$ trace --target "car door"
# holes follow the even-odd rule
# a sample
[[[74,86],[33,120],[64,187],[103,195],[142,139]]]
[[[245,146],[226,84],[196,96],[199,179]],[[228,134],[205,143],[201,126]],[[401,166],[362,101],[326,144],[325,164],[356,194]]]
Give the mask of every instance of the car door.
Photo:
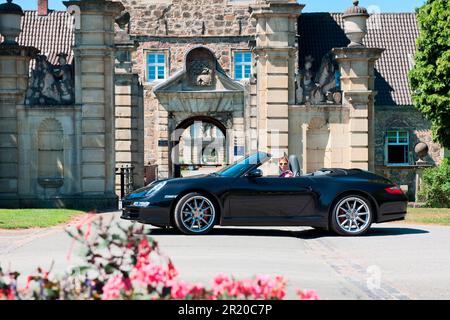
[[[235,180],[230,189],[228,200],[229,202],[228,211],[224,218],[225,223],[229,222],[234,224],[259,225],[288,225],[293,224],[315,214],[316,208],[316,196],[312,188],[312,182],[310,178],[306,177],[285,178],[273,177],[260,177],[256,178],[240,177]]]

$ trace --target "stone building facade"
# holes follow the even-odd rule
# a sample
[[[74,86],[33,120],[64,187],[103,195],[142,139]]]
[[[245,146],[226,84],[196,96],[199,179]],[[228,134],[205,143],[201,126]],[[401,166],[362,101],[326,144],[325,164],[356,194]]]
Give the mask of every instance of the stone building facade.
[[[185,157],[201,166],[227,164],[248,153],[258,150],[273,153],[275,161],[264,166],[265,173],[277,174],[276,158],[291,154],[299,156],[302,172],[306,173],[325,167],[359,168],[377,172],[408,188],[409,197],[413,200],[416,175],[424,166],[418,165],[414,147],[420,142],[426,143],[429,150],[426,160],[429,165],[438,165],[443,157],[443,149],[431,140],[430,126],[412,106],[406,75],[412,64],[418,30],[415,14],[379,14],[370,16],[357,2],[343,13],[302,13],[303,6],[292,0],[133,0],[109,1],[64,1],[68,12],[52,11],[45,7],[46,1],[40,1],[39,12],[26,11],[22,19],[22,30],[15,43],[0,44],[0,206],[60,206],[93,208],[114,207],[117,203],[119,180],[115,169],[121,166],[134,166],[134,188],[144,186],[144,173],[157,166],[157,178],[178,176]],[[209,147],[202,142],[189,147],[196,136],[205,136],[217,145]],[[199,125],[205,128],[200,135],[195,130]]]

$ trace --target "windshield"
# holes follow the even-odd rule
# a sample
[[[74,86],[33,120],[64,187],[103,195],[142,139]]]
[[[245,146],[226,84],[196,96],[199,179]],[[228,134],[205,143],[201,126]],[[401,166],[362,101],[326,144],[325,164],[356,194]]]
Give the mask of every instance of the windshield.
[[[268,154],[263,152],[258,152],[256,153],[241,159],[213,174],[216,175],[226,177],[235,177],[239,176],[245,172],[252,167],[257,167],[272,157]]]

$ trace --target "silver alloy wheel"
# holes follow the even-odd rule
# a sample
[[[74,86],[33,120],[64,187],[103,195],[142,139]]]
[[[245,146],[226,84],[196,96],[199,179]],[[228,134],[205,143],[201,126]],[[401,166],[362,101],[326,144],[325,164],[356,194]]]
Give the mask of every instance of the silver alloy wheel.
[[[370,209],[368,205],[363,199],[356,197],[349,197],[340,201],[336,207],[336,211],[335,215],[336,221],[339,227],[344,231],[348,233],[354,234],[359,233],[367,228],[370,223],[371,219],[371,213]]]
[[[203,196],[195,196],[188,199],[183,205],[181,209],[181,221],[184,227],[190,231],[194,233],[200,233],[210,228],[214,224],[215,220],[215,210],[214,206],[211,201],[207,198]]]

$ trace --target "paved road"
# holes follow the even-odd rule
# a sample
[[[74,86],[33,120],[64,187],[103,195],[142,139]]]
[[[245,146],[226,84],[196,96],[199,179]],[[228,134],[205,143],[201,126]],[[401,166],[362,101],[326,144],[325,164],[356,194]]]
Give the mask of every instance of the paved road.
[[[450,299],[450,227],[426,226],[398,224],[384,224],[375,226],[367,236],[355,238],[337,237],[319,232],[309,228],[216,228],[209,236],[182,236],[170,230],[152,229],[152,236],[159,241],[162,250],[170,256],[184,279],[206,283],[218,272],[223,272],[240,277],[250,277],[256,274],[283,275],[289,280],[288,298],[294,298],[294,288],[315,288],[322,299]],[[58,272],[65,270],[70,263],[66,259],[71,243],[61,226],[43,230],[13,231],[0,231],[0,261],[4,267],[9,263],[24,274],[31,272],[36,265],[49,266],[53,259],[55,263],[54,270]],[[118,213],[104,214],[117,217]],[[77,262],[73,257],[71,262]]]

